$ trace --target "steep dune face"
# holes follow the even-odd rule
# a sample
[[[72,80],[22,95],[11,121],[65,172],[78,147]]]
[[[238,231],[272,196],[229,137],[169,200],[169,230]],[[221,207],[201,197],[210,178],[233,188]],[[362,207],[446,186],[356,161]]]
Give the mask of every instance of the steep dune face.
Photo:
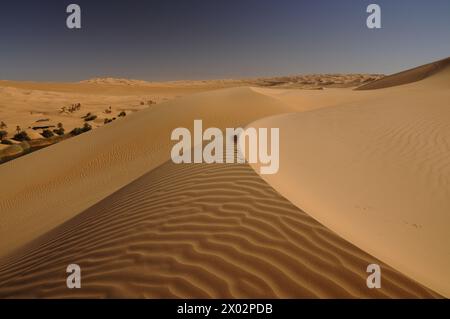
[[[431,298],[439,296],[402,275],[339,237],[318,223],[278,194],[246,164],[193,164],[177,165],[169,161],[133,182],[15,253],[9,258],[0,261],[0,297],[86,298],[91,297],[129,298],[136,297],[185,298],[257,298],[279,297],[292,298],[350,298],[354,297],[393,298]],[[383,274],[382,289],[369,290],[366,285],[366,266],[372,263],[381,264]],[[65,268],[72,263],[80,265],[82,272],[82,289],[68,290],[66,286]]]
[[[285,197],[339,235],[425,285],[446,296],[450,297],[450,233],[447,228],[450,223],[450,109],[448,103],[450,99],[450,69],[447,67],[424,80],[406,85],[374,91],[373,98],[362,100],[360,105],[354,103],[303,113],[276,116],[258,121],[250,126],[280,128],[281,165],[278,174],[261,176]]]
[[[448,69],[450,68],[450,58],[442,60],[428,64],[409,70],[385,77],[381,79],[364,85],[357,88],[356,90],[374,90],[392,87],[417,82],[428,78],[433,76],[437,74],[441,75],[445,75],[448,80],[450,80],[448,76]],[[447,70],[447,72],[441,72],[445,70]]]
[[[125,119],[23,157],[0,166],[0,175],[7,183],[0,183],[0,257],[51,229],[85,209],[169,159],[172,142],[170,140],[172,130],[178,127],[192,128],[194,119],[202,119],[205,126],[223,128],[240,126],[262,117],[291,111],[291,109],[275,99],[259,94],[247,88],[237,88],[197,94],[158,105],[129,116]]]

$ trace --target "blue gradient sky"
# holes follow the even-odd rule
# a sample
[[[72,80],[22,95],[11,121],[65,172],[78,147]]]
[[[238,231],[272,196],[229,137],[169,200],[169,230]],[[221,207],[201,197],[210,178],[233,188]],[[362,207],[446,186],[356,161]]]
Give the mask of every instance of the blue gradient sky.
[[[74,81],[100,76],[124,77],[151,80],[234,78],[312,73],[359,72],[390,73],[450,56],[450,0],[316,0],[312,1],[288,0],[126,0],[119,1],[105,0],[28,0],[7,3],[2,2],[0,9],[0,78],[13,80]],[[81,4],[83,29],[79,31],[68,30],[65,25],[66,16],[65,9],[69,3]],[[382,8],[383,30],[368,30],[365,23],[367,17],[366,8],[369,3],[379,3]]]

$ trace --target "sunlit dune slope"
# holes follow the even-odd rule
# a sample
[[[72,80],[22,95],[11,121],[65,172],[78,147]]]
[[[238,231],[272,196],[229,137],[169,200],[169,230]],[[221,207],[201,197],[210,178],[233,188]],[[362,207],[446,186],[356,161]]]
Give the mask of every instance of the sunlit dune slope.
[[[431,298],[439,296],[402,275],[334,234],[283,198],[258,176],[247,164],[193,164],[177,165],[169,161],[128,185],[14,253],[11,257],[0,261],[0,297],[86,298],[91,297],[129,298],[136,297],[189,298],[217,298],[318,297]],[[366,266],[372,263],[381,264],[383,274],[382,289],[369,290],[366,285]],[[72,263],[80,265],[82,272],[82,289],[67,290],[65,268]]]
[[[0,296],[83,297],[259,297],[437,297],[428,288],[449,297],[450,239],[448,230],[450,205],[450,111],[449,64],[441,61],[434,67],[428,66],[382,83],[378,90],[325,89],[312,91],[240,87],[198,93],[156,105],[95,130],[1,165],[0,202]],[[280,127],[280,170],[278,174],[259,177],[248,165],[175,165],[169,159],[172,145],[171,132],[178,127],[192,128],[195,119],[202,119],[204,127]],[[65,266],[78,262],[83,268],[84,291],[70,291],[65,288]],[[81,83],[83,94],[106,94],[114,87],[126,97],[126,90],[148,90],[142,86]],[[366,286],[366,266],[372,262],[382,264],[383,289],[370,291]],[[55,84],[54,92],[73,94],[75,87]]]
[[[369,98],[342,104],[338,106],[308,112],[276,116],[258,121],[249,126],[280,128],[280,171],[275,175],[261,176],[272,186],[289,200],[335,232],[364,250],[386,262],[403,273],[446,296],[450,297],[450,231],[450,134],[450,69],[447,62],[441,62],[440,70],[421,81],[375,91],[354,91],[357,95],[362,94]],[[419,68],[403,74],[414,74]]]
[[[447,72],[440,72],[450,67],[450,57],[436,62],[431,63],[409,70],[405,71],[389,76],[383,78],[358,87],[357,90],[370,90],[379,89],[402,85],[420,81],[424,79],[428,78],[437,74],[440,76],[444,75],[447,80],[447,84],[450,82],[450,77]]]
[[[172,130],[178,127],[192,128],[194,119],[202,119],[205,127],[215,126],[220,128],[237,127],[266,116],[291,111],[291,109],[275,99],[257,93],[248,88],[236,88],[198,94],[160,104],[129,116],[125,119],[39,151],[0,166],[0,176],[5,183],[0,183],[0,257],[51,229],[85,209],[169,159],[172,142],[170,138]]]

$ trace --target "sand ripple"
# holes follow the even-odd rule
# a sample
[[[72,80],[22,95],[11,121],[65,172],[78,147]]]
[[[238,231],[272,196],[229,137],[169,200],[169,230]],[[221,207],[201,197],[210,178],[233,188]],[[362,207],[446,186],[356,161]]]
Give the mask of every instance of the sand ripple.
[[[149,297],[178,298],[285,297],[294,298],[339,297],[343,298],[360,297],[438,297],[434,293],[411,280],[337,236],[279,195],[246,164],[177,165],[167,162],[8,257],[0,261],[0,297],[58,298],[63,297]],[[366,266],[371,263],[381,264],[383,273],[382,290],[369,290],[366,286]],[[78,263],[82,268],[82,289],[68,290],[65,285],[67,264]]]

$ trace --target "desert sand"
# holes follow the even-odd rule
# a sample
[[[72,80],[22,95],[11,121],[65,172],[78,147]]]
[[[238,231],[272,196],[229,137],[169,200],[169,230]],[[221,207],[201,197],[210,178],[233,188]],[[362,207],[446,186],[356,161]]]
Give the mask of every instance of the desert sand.
[[[389,77],[360,88],[365,96],[364,100],[354,101],[333,107],[310,112],[281,115],[263,119],[249,125],[253,127],[279,127],[281,136],[280,145],[280,155],[284,160],[277,175],[262,176],[272,186],[290,201],[303,209],[314,218],[362,249],[386,262],[403,273],[446,296],[450,296],[450,233],[448,229],[450,222],[450,111],[450,58]],[[277,92],[276,96],[282,100],[284,96]],[[300,101],[303,95],[295,93]]]
[[[0,297],[43,298],[215,298],[395,298],[433,298],[439,296],[411,280],[334,234],[283,198],[266,183],[246,164],[197,164],[177,165],[168,161],[18,251],[0,265]],[[65,286],[65,267],[74,260],[82,267],[83,283],[81,290],[68,290]],[[368,290],[365,283],[365,268],[373,262],[383,266],[383,290]]]
[[[357,86],[381,78],[381,75],[352,74],[354,75],[311,75],[288,77],[240,80],[177,81],[171,82],[149,82],[137,80],[110,78],[96,78],[76,83],[47,83],[0,81],[0,120],[8,124],[7,130],[11,139],[18,125],[29,133],[34,126],[51,125],[56,126],[57,123],[63,123],[65,128],[69,131],[84,124],[83,116],[90,113],[99,117],[92,123],[95,128],[102,126],[105,118],[117,117],[121,111],[132,113],[162,102],[194,93],[233,87],[251,86],[284,88],[289,87],[308,89],[321,89],[325,87],[336,87],[340,88]],[[67,112],[73,104],[81,104],[81,108],[74,112]],[[105,112],[111,107],[111,113]],[[38,129],[34,134],[42,133]],[[34,135],[34,138],[42,137]]]
[[[183,81],[161,82],[148,82],[140,80],[113,78],[96,78],[76,83],[43,83],[0,81],[0,129],[2,133],[0,147],[0,164],[24,155],[30,152],[55,143],[72,136],[71,132],[75,129],[81,129],[87,124],[91,130],[101,127],[130,114],[163,102],[190,94],[226,88],[251,86],[279,88],[298,88],[316,90],[327,88],[340,88],[351,87],[367,83],[383,77],[382,75],[350,74],[351,75],[326,74],[324,75],[312,75],[234,80]],[[23,131],[32,142],[22,139],[16,140],[15,135]],[[56,137],[48,136],[49,132]],[[59,130],[62,126],[63,131]]]
[[[450,295],[445,280],[435,281],[449,261],[449,235],[442,232],[448,220],[448,134],[445,101],[449,101],[448,68],[442,68],[408,85],[382,84],[378,90],[353,90],[354,86],[379,77],[347,77],[343,80],[285,80],[186,82],[155,84],[121,80],[99,79],[73,84],[0,82],[2,105],[10,105],[8,122],[27,122],[44,116],[77,127],[83,112],[100,112],[110,105],[114,112],[125,110],[130,114],[124,118],[30,154],[0,165],[0,297],[293,297],[355,297],[430,298]],[[177,127],[192,127],[194,119],[202,119],[205,126],[221,128],[281,123],[281,161],[279,174],[261,178],[248,164],[176,165],[170,161],[170,132]],[[65,269],[69,263],[79,263],[83,270],[83,290],[68,290],[65,285]],[[379,263],[383,270],[383,287],[377,291],[366,288],[366,266],[371,263]],[[58,108],[71,103],[82,103],[81,114],[59,115]],[[158,103],[140,105],[149,99]]]

